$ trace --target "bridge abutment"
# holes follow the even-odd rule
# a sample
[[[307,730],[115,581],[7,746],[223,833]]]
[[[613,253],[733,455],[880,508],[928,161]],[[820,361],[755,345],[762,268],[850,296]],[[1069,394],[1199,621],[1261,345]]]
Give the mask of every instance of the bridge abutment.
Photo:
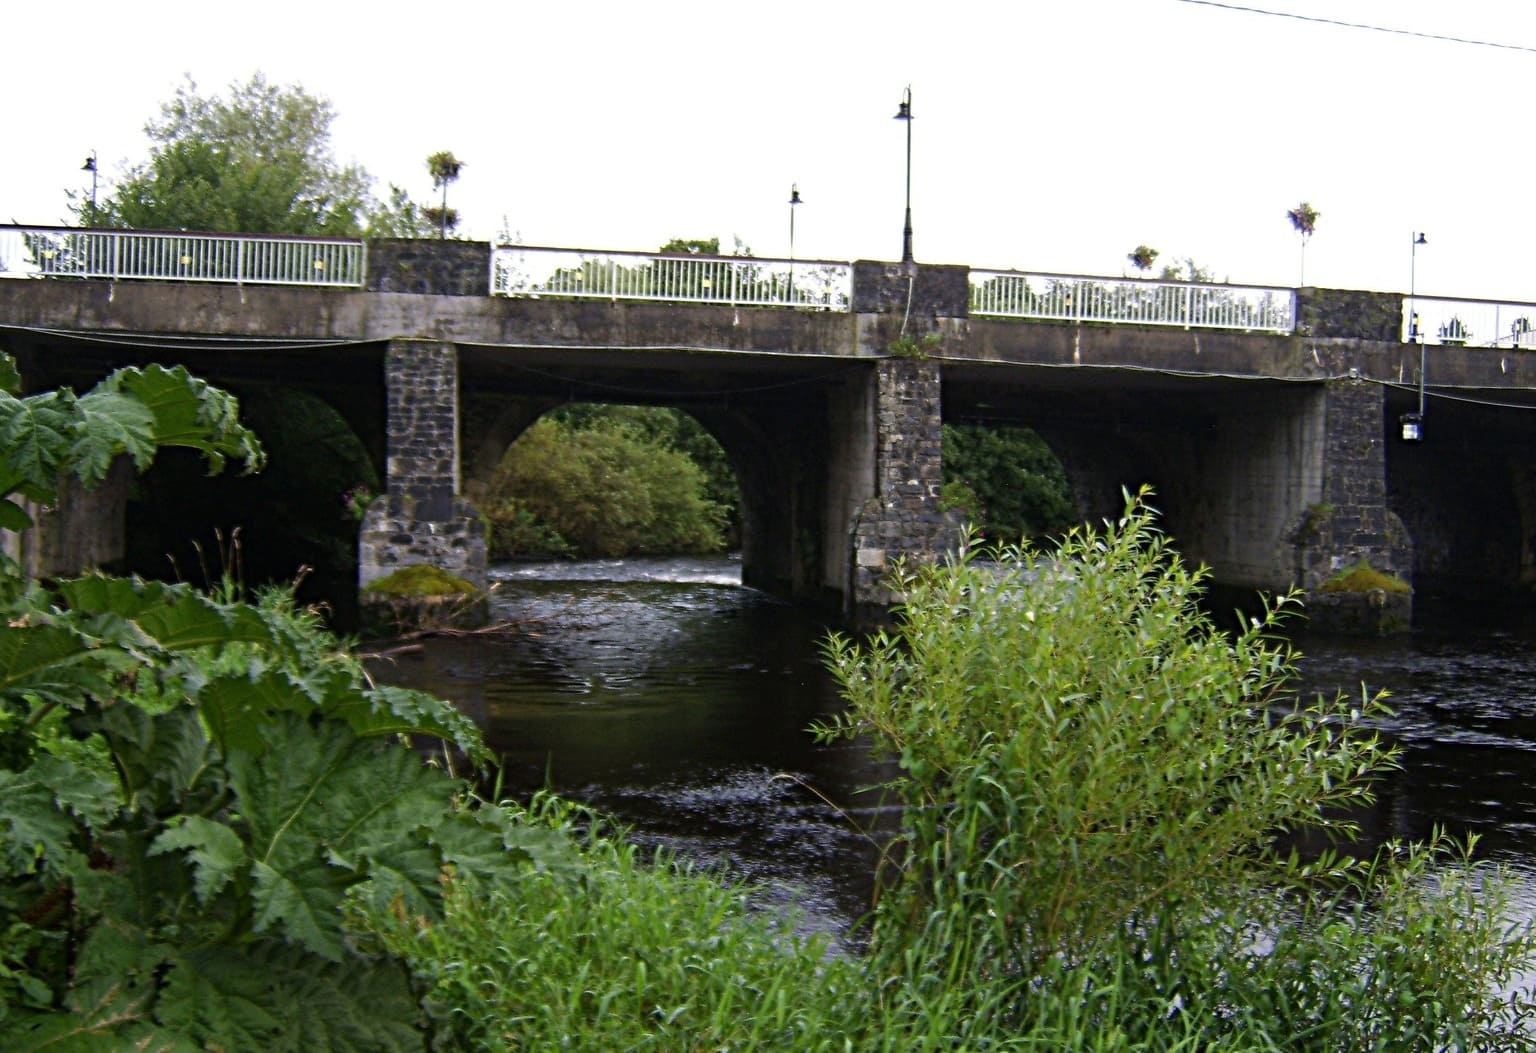
[[[361,527],[359,545],[359,582],[366,610],[369,600],[367,586],[395,571],[424,563],[462,578],[482,592],[486,586],[487,555],[484,526],[476,510],[460,496],[459,407],[459,377],[457,349],[450,343],[423,340],[392,340],[385,357],[386,419],[386,493],[367,508]]]

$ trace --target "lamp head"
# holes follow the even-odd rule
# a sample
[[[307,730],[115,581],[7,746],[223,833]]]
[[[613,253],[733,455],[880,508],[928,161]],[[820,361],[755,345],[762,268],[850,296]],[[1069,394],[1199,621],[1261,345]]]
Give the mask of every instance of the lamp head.
[[[899,106],[898,112],[894,115],[894,119],[909,121],[914,118],[911,111],[912,99],[912,95],[910,85],[905,90]]]
[[[97,159],[94,153],[86,158],[81,168],[82,171],[88,171],[95,172],[97,169]]]
[[[1427,244],[1426,234],[1419,232],[1414,235],[1413,245],[1423,245]]]
[[[792,185],[791,197],[788,203],[792,206],[798,205],[803,203],[797,185]]]

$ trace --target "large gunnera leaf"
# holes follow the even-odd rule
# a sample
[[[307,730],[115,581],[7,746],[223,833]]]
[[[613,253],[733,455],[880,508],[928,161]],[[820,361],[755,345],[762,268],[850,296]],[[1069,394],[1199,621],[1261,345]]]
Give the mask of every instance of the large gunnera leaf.
[[[347,888],[368,879],[374,868],[388,869],[392,881],[408,880],[420,897],[434,901],[439,897],[437,859],[418,851],[428,831],[443,821],[458,786],[422,764],[415,754],[387,740],[360,740],[342,723],[322,720],[316,727],[294,715],[284,715],[261,729],[268,748],[263,754],[234,750],[227,759],[231,785],[248,828],[256,930],[278,932],[314,952],[339,961],[344,953],[341,905]]]
[[[292,947],[264,941],[238,948],[213,948],[189,953],[174,964],[155,1010],[156,1018],[179,1033],[192,1036],[206,1049],[248,1050],[266,1053],[381,1053],[423,1049],[424,1041],[405,969],[399,962],[371,962],[353,958],[337,964]]]

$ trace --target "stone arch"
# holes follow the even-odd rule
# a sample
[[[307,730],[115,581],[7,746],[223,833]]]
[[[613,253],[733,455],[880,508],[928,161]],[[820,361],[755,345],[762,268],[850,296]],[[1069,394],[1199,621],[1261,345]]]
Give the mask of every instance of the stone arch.
[[[505,452],[522,432],[547,413],[565,404],[566,400],[543,397],[510,397],[495,392],[479,393],[468,392],[463,395],[461,434],[463,449],[463,491],[471,501],[478,498]]]
[[[840,604],[845,557],[842,532],[825,537],[829,503],[827,475],[828,431],[822,400],[748,403],[682,401],[668,406],[692,416],[722,447],[738,487],[743,583],[771,594],[818,602],[831,608]],[[491,393],[470,395],[466,400],[463,440],[466,455],[464,486],[466,497],[476,501],[505,450],[526,429],[549,412],[571,402],[603,400],[544,397],[514,397]]]
[[[1478,599],[1527,594],[1536,584],[1536,441],[1529,436],[1528,412],[1511,409],[1499,412],[1482,407],[1438,400],[1428,408],[1421,443],[1403,443],[1394,434],[1386,440],[1389,507],[1400,517],[1413,542],[1412,583],[1428,598]],[[1396,418],[1389,408],[1388,417],[1395,426]]]
[[[354,597],[357,558],[355,521],[348,516],[347,494],[360,486],[375,494],[383,487],[365,442],[331,401],[307,389],[275,385],[239,388],[242,416],[265,446],[269,459],[263,471],[249,477],[232,470],[213,477],[193,450],[165,449],[137,482],[127,515],[133,525],[125,558],[126,570],[154,577],[215,578],[227,566],[248,585],[292,580],[307,566],[300,596],[349,611]]]

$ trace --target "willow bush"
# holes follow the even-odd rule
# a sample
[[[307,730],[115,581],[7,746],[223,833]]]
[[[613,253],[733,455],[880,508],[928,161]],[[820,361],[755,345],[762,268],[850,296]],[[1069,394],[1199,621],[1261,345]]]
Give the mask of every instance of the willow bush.
[[[1374,783],[1394,769],[1394,750],[1369,728],[1386,707],[1381,697],[1300,700],[1290,689],[1296,656],[1278,632],[1300,603],[1284,595],[1232,633],[1218,631],[1198,605],[1208,572],[1187,566],[1172,550],[1142,492],[1106,530],[1076,529],[1055,549],[1006,547],[984,561],[972,545],[948,563],[898,574],[903,603],[895,628],[861,643],[834,634],[825,652],[851,708],[818,732],[828,738],[866,731],[899,759],[905,818],[875,918],[871,966],[884,983],[884,1012],[900,1016],[941,997],[949,1019],[1013,1043],[1095,1035],[1096,1048],[1368,1049],[1526,1048],[1513,1026],[1531,1002],[1500,994],[1536,957],[1530,928],[1505,929],[1502,885],[1441,843],[1352,857],[1358,831],[1351,816],[1371,804]],[[1302,841],[1331,847],[1302,854]]]

